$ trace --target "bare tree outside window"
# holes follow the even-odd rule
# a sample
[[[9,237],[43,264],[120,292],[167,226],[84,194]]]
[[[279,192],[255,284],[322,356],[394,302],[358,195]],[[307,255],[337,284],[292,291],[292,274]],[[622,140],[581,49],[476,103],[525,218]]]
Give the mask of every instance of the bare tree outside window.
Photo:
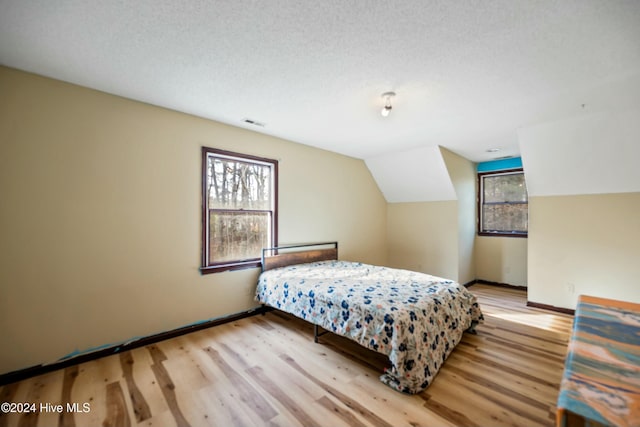
[[[218,271],[258,266],[262,248],[275,245],[277,161],[205,148],[203,148],[203,226],[204,230],[203,249],[203,269],[208,268]]]
[[[526,236],[528,231],[528,198],[524,173],[520,170],[516,171],[484,173],[479,175],[480,218],[479,223],[479,233],[487,235],[497,235]]]

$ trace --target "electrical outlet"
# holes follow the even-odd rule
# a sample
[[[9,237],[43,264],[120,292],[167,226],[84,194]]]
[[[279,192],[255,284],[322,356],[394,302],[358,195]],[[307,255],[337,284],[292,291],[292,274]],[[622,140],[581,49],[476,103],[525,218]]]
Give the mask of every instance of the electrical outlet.
[[[568,284],[567,282],[567,289],[569,293],[573,295],[575,292],[575,285],[573,283],[569,282]]]

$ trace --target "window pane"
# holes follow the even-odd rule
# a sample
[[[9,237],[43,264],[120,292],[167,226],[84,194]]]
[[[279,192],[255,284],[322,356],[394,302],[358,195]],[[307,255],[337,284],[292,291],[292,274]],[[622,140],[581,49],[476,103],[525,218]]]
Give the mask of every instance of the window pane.
[[[527,202],[527,194],[524,175],[523,173],[511,174],[491,176],[483,176],[484,199],[484,203],[517,202]]]
[[[271,210],[271,165],[256,163],[245,162],[234,159],[216,157],[209,155],[207,159],[207,188],[209,208],[214,209],[240,209]]]
[[[518,203],[514,204],[503,204],[483,205],[482,220],[482,230],[489,232],[527,232],[528,216],[528,205],[525,203]]]
[[[231,261],[240,261],[260,258],[262,248],[269,246],[271,212],[238,212],[210,211],[209,258],[209,263],[217,263]]]

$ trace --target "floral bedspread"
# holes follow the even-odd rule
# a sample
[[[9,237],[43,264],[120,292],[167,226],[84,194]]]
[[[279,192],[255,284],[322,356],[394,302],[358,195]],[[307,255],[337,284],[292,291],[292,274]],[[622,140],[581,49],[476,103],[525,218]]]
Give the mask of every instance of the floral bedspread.
[[[422,273],[343,261],[323,261],[274,269],[261,273],[256,292],[256,300],[306,320],[334,333],[347,337],[370,349],[388,355],[392,367],[380,377],[382,382],[399,391],[412,394],[417,393],[427,388],[446,359],[461,339],[463,332],[473,327],[484,318],[475,296],[456,282]]]

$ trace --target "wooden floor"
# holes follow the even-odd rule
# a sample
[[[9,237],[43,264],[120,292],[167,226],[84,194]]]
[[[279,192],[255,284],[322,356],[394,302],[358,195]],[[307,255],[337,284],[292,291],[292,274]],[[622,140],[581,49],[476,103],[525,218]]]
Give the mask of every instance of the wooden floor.
[[[526,295],[523,291],[475,284],[470,290],[477,295],[486,318],[476,335],[466,334],[428,389],[419,395],[404,395],[385,386],[377,379],[388,362],[384,356],[365,350],[356,344],[330,334],[321,337],[321,344],[314,344],[312,325],[278,312],[248,318],[36,377],[0,388],[0,402],[21,402],[37,409],[36,413],[0,415],[0,426],[261,426],[550,426],[554,424],[555,405],[572,320],[571,316],[525,307]]]

